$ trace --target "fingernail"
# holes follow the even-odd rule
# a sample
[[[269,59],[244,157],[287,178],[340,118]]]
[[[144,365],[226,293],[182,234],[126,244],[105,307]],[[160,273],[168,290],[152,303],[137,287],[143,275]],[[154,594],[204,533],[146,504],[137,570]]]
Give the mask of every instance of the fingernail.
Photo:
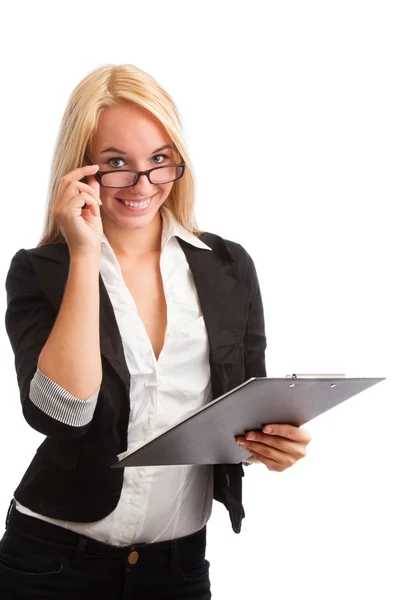
[[[245,446],[246,445],[244,441],[242,440],[236,440],[236,443],[241,446]]]
[[[263,430],[264,433],[270,433],[272,432],[272,428],[268,427],[264,427]]]
[[[250,434],[246,434],[246,439],[251,440],[255,440],[255,435],[252,433],[248,433]]]

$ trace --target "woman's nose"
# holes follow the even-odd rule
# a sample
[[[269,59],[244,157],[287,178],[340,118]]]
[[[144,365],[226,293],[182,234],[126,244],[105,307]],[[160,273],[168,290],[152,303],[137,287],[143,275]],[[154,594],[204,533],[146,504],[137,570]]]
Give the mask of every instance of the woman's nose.
[[[150,182],[148,178],[145,174],[141,174],[138,179],[135,185],[129,188],[131,193],[137,196],[147,197],[154,194],[156,190],[156,186]]]

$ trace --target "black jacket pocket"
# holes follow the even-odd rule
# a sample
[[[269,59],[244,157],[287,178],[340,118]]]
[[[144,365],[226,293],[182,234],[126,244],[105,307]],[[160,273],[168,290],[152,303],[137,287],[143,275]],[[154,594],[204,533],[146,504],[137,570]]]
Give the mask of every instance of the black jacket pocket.
[[[67,441],[53,440],[48,437],[37,450],[37,454],[61,468],[67,470],[75,470],[77,467],[82,448],[80,444]]]

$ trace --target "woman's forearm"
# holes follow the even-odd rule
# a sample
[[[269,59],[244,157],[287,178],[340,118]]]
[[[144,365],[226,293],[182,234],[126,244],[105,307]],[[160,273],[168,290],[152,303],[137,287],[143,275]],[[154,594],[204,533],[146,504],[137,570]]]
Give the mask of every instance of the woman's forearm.
[[[99,277],[100,255],[83,255],[71,256],[69,272],[61,306],[53,328],[39,356],[38,367],[46,376],[77,398],[85,400],[94,394],[100,387],[102,379],[102,370],[100,348],[99,315]]]

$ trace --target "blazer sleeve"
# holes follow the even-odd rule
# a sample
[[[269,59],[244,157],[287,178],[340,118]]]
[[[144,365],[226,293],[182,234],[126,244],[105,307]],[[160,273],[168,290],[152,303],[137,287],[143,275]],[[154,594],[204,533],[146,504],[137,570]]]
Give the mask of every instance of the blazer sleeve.
[[[267,344],[265,331],[264,312],[260,287],[254,262],[248,252],[243,248],[245,260],[245,266],[246,276],[250,286],[250,296],[248,317],[244,342],[245,370],[245,381],[252,377],[266,377],[265,352]]]
[[[6,330],[14,353],[17,378],[24,417],[30,426],[44,435],[60,439],[79,437],[87,432],[92,419],[99,391],[86,401],[73,396],[42,373],[38,367],[39,356],[50,334],[57,316],[56,311],[41,291],[29,258],[29,254],[25,249],[21,249],[13,256],[6,279],[7,305],[5,316]]]

